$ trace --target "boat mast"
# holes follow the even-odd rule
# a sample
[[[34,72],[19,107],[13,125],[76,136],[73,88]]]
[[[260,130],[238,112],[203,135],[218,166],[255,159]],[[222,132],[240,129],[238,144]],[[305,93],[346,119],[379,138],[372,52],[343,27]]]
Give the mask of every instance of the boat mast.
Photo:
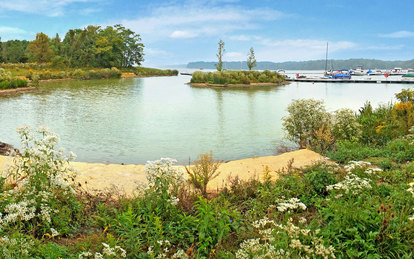
[[[326,50],[326,55],[325,68],[325,72],[327,72],[327,68],[328,58],[328,43],[327,41]]]

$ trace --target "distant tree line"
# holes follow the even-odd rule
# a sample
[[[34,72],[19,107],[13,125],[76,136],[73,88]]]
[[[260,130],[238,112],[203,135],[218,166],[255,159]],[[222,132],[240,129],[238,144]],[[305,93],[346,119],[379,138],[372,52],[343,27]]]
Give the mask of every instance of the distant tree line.
[[[395,67],[400,67],[404,69],[414,68],[414,59],[403,61],[387,61],[372,59],[349,59],[345,60],[328,60],[328,69],[338,70],[339,69],[346,69],[357,68],[357,66],[361,66],[365,69],[391,69]],[[257,61],[255,69],[260,70],[275,70],[279,69],[292,70],[324,70],[325,64],[325,60],[312,60],[308,61],[297,61],[281,62]],[[242,69],[249,69],[246,61],[223,61],[223,66],[227,68],[227,69],[238,70],[242,67]],[[194,68],[215,69],[216,62],[208,62],[201,61],[197,62],[191,62],[187,64],[187,68]]]
[[[0,37],[0,62],[7,63],[23,63],[30,62],[43,63],[50,62],[53,66],[60,67],[97,67],[101,68],[118,67],[131,67],[134,65],[140,65],[144,61],[143,54],[144,45],[141,42],[140,35],[120,25],[110,26],[104,27],[90,25],[83,29],[70,29],[62,40],[58,34],[53,38],[49,38],[45,33],[37,33],[36,39],[32,41],[22,40],[10,40],[2,43]]]

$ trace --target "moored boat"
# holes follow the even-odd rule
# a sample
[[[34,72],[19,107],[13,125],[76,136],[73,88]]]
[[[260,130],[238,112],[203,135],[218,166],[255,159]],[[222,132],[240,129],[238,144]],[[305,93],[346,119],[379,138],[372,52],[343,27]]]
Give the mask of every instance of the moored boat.
[[[350,75],[355,76],[362,76],[366,75],[366,73],[363,69],[362,66],[358,66],[356,69],[350,70]]]

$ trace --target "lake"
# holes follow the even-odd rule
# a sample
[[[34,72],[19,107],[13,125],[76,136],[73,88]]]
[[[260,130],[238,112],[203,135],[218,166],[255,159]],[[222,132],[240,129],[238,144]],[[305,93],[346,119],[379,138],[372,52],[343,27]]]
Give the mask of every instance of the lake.
[[[11,96],[0,96],[0,141],[19,147],[19,139],[14,130],[19,126],[25,124],[35,127],[46,125],[60,136],[62,146],[78,155],[77,161],[111,163],[143,163],[163,157],[175,158],[182,164],[188,163],[189,158],[196,159],[198,154],[213,150],[215,157],[224,161],[259,156],[273,155],[277,153],[277,147],[284,136],[281,118],[286,115],[286,108],[292,99],[311,98],[324,100],[328,110],[333,111],[340,108],[350,108],[356,111],[368,100],[375,106],[395,100],[393,96],[404,88],[412,88],[412,85],[392,84],[310,83],[294,82],[288,85],[276,87],[216,89],[194,88],[184,84],[190,81],[190,76],[178,76],[91,81],[66,81],[42,83],[39,90]]]

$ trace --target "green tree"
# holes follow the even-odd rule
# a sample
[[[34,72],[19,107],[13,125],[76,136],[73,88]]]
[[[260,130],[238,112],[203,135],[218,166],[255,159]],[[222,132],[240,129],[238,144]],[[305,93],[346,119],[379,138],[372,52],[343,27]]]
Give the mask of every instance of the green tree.
[[[2,52],[1,56],[3,57],[3,62],[8,63],[24,63],[28,61],[27,50],[26,52],[29,42],[25,40],[19,41],[21,40],[10,40],[2,43]]]
[[[122,67],[131,67],[134,65],[140,65],[144,60],[143,56],[144,56],[143,50],[144,46],[141,42],[140,35],[135,33],[129,29],[126,28],[118,24],[114,26],[119,34],[123,41],[122,52],[123,58],[121,64]]]
[[[37,33],[36,38],[35,40],[30,42],[28,46],[28,50],[30,54],[30,58],[34,61],[40,63],[49,62],[53,54],[53,52],[49,44],[49,38],[46,34],[42,33]]]
[[[218,64],[215,64],[215,66],[217,70],[218,71],[222,71],[223,63],[222,59],[225,51],[224,47],[224,43],[221,39],[218,44],[219,45],[218,52],[216,55],[218,59]]]
[[[252,71],[252,68],[256,66],[256,60],[254,51],[253,47],[251,47],[249,52],[247,61],[247,65],[250,71],[251,69]]]

